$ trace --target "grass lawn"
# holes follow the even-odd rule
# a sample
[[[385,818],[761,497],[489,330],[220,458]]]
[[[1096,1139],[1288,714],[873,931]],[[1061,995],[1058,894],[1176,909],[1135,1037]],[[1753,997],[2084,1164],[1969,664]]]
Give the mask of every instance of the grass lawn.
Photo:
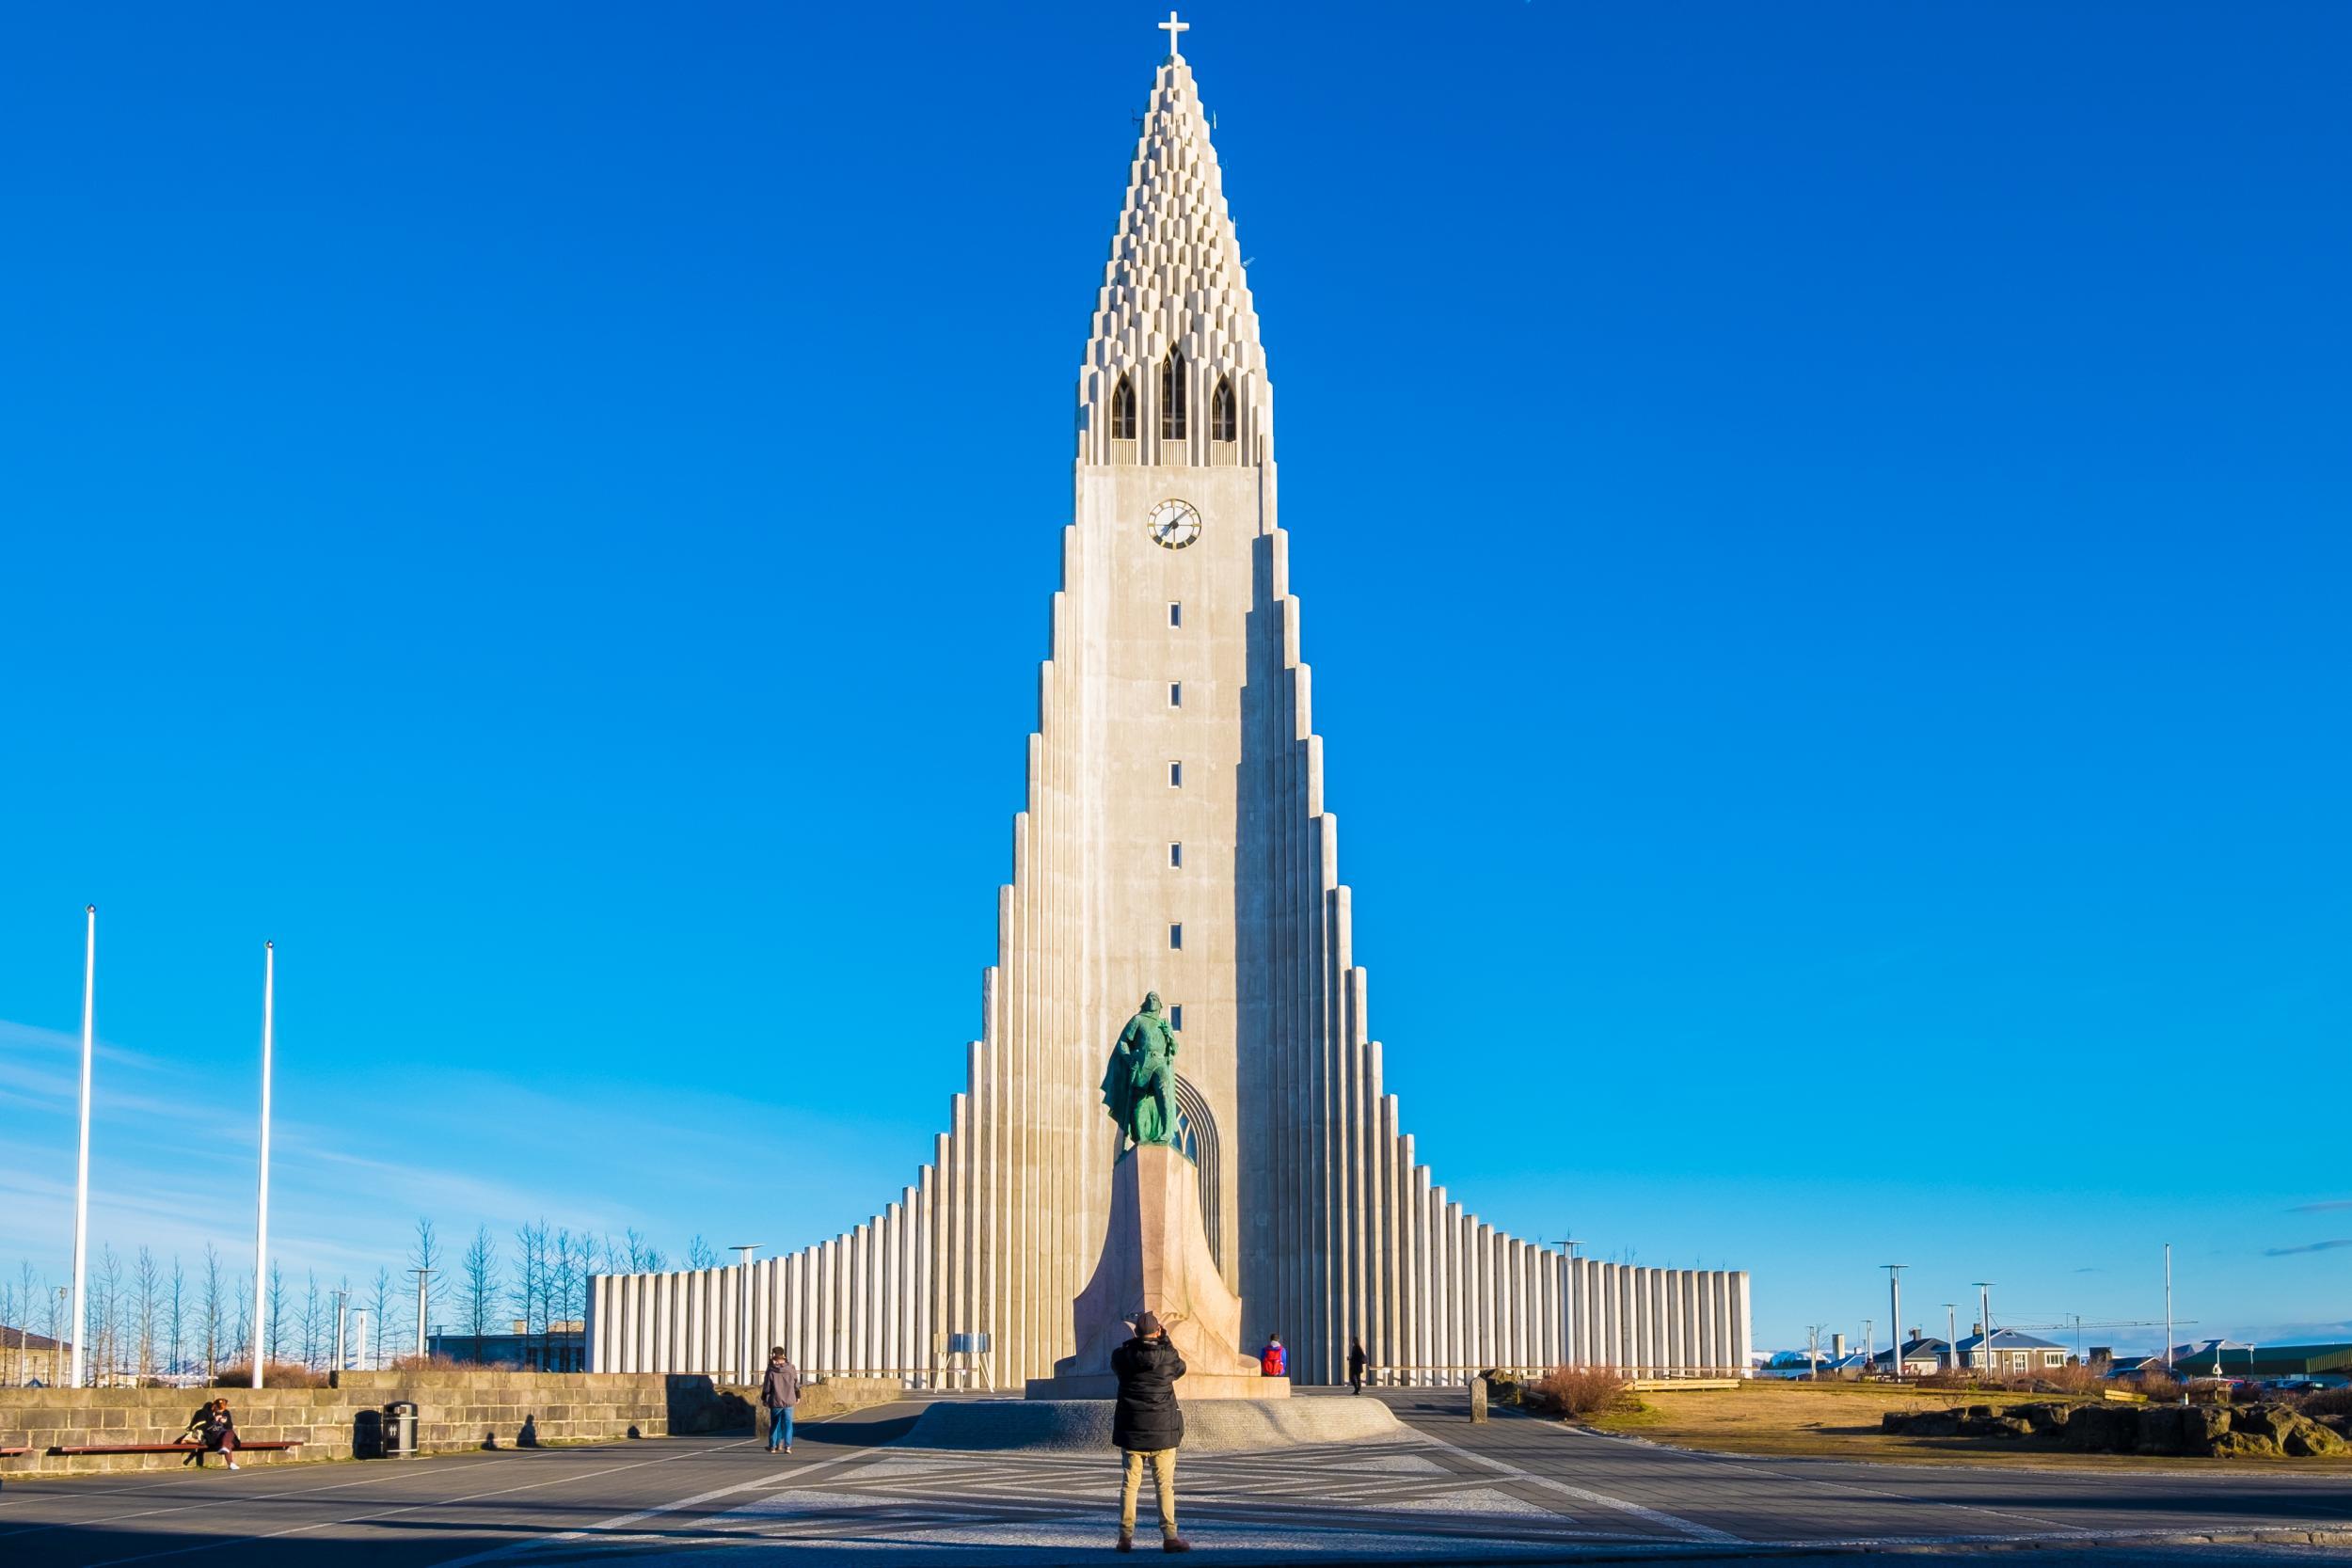
[[[1596,1430],[1636,1436],[1680,1448],[1744,1455],[1824,1457],[1874,1462],[1965,1463],[2033,1467],[2231,1470],[2268,1467],[2312,1473],[2352,1473],[2352,1458],[2267,1460],[2165,1458],[2078,1452],[1994,1439],[1914,1437],[1881,1432],[1882,1413],[2031,1402],[2050,1396],[1989,1392],[1918,1391],[1868,1385],[1759,1382],[1733,1390],[1648,1391],[1639,1395],[1640,1406],[1594,1417],[1585,1423]]]

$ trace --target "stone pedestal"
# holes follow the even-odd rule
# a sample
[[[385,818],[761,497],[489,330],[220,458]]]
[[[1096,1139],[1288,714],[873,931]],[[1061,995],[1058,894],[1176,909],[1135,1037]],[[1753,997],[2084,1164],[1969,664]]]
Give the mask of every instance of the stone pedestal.
[[[1034,1400],[1110,1399],[1118,1391],[1109,1355],[1131,1337],[1134,1319],[1147,1308],[1160,1318],[1188,1370],[1176,1386],[1178,1400],[1288,1398],[1289,1380],[1265,1377],[1238,1343],[1242,1303],[1224,1283],[1208,1246],[1192,1164],[1173,1148],[1147,1144],[1123,1154],[1113,1173],[1108,1227],[1095,1272],[1073,1304],[1076,1354],[1057,1362],[1054,1377],[1029,1380],[1025,1395]]]

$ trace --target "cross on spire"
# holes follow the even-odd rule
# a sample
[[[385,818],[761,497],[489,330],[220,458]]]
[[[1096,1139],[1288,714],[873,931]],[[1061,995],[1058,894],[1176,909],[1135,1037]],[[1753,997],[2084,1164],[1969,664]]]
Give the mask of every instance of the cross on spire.
[[[1183,31],[1190,30],[1191,24],[1180,22],[1176,11],[1172,8],[1167,22],[1156,24],[1157,28],[1169,34],[1169,58],[1181,58],[1180,36]]]

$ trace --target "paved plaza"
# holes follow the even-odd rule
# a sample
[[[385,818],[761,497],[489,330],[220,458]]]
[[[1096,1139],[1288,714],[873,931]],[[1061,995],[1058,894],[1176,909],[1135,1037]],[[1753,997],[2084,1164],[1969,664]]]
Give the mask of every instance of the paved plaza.
[[[1886,1549],[1970,1553],[1999,1544],[2003,1562],[2352,1562],[2352,1501],[2339,1479],[2276,1473],[2026,1470],[1713,1457],[1587,1433],[1508,1413],[1473,1427],[1458,1395],[1389,1395],[1407,1425],[1394,1439],[1252,1454],[1187,1456],[1181,1470],[1183,1529],[1201,1552],[1228,1563],[1796,1559]],[[726,1560],[1033,1564],[1111,1561],[1117,1470],[1113,1456],[915,1449],[903,1442],[918,1407],[907,1402],[803,1428],[795,1454],[774,1459],[746,1437],[683,1438],[421,1460],[11,1481],[0,1496],[0,1560],[14,1568],[186,1561],[428,1565]],[[1138,1546],[1156,1547],[1147,1486]],[[2345,1544],[2284,1544],[2318,1533]]]

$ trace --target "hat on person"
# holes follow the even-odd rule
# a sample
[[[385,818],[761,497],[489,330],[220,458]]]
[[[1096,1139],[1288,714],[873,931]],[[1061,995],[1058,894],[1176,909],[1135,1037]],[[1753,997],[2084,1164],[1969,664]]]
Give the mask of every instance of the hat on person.
[[[1163,1325],[1155,1314],[1147,1309],[1139,1313],[1134,1321],[1135,1333],[1137,1338],[1150,1338],[1163,1333]]]

